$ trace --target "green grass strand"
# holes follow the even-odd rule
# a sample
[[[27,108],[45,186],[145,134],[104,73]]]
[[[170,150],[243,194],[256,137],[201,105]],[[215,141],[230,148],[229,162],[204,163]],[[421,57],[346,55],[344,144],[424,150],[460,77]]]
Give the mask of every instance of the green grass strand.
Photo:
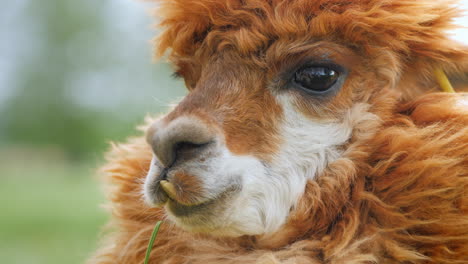
[[[152,248],[155,240],[159,231],[160,226],[162,222],[163,221],[158,221],[155,226],[151,236],[151,238],[148,245],[145,258],[144,264],[148,264],[149,263],[149,259]]]

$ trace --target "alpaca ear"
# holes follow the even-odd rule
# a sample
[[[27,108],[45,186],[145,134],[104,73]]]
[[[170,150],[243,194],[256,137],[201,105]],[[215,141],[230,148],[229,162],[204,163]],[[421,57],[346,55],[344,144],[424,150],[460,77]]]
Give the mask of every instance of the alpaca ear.
[[[401,92],[403,101],[406,101],[428,92],[440,92],[442,90],[436,76],[436,71],[443,71],[453,83],[456,91],[467,91],[468,85],[468,47],[460,43],[446,39],[436,43],[429,43],[425,48],[414,51],[412,58],[407,61],[402,68],[401,78],[396,88]]]

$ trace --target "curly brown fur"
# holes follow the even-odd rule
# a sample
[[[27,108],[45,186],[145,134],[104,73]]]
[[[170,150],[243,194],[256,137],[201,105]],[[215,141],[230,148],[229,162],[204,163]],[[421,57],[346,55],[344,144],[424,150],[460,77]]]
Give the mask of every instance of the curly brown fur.
[[[343,158],[330,165],[329,169],[315,182],[311,181],[297,211],[290,217],[290,226],[277,235],[281,238],[244,237],[236,239],[222,239],[185,232],[166,222],[162,227],[152,254],[153,263],[462,263],[468,260],[468,110],[451,112],[452,100],[466,100],[468,95],[452,95],[440,94],[430,99],[439,101],[433,105],[424,104],[425,98],[396,110],[379,128],[379,133],[370,139],[352,145]],[[114,189],[110,193],[113,217],[111,227],[116,230],[107,238],[106,247],[100,250],[91,263],[142,263],[150,234],[155,222],[165,217],[162,210],[148,208],[142,201],[140,192],[142,179],[145,175],[151,153],[141,137],[124,144],[114,146],[105,170]],[[415,119],[413,114],[418,111],[439,111],[442,106],[449,109],[447,119],[421,120]],[[346,182],[350,187],[345,195],[339,190]],[[339,205],[330,207],[329,200]]]
[[[169,121],[186,112],[199,115],[201,120],[216,123],[209,114],[219,112],[219,105],[230,104],[232,109],[223,126],[229,148],[236,153],[249,153],[258,145],[257,156],[269,161],[268,153],[277,151],[277,124],[284,112],[262,89],[247,84],[264,84],[266,76],[274,76],[298,54],[308,49],[330,51],[335,60],[354,67],[345,89],[323,107],[312,105],[301,97],[296,97],[298,111],[311,118],[336,118],[347,120],[345,110],[362,101],[369,105],[368,112],[376,116],[353,124],[352,137],[344,144],[341,156],[327,165],[316,178],[308,180],[303,194],[284,225],[274,233],[228,237],[186,231],[168,220],[164,222],[151,253],[152,263],[378,263],[468,263],[468,94],[428,93],[437,88],[431,71],[440,66],[450,73],[457,74],[466,69],[467,50],[446,38],[444,31],[451,27],[451,20],[458,10],[452,6],[453,1],[379,0],[348,1],[342,0],[293,1],[263,0],[189,0],[162,1],[163,25],[166,29],[159,38],[158,53],[162,54],[170,48],[169,57],[185,80],[192,95],[167,116]],[[149,207],[145,204],[141,190],[152,158],[152,151],[143,136],[113,146],[104,169],[112,217],[104,242],[88,263],[142,263],[150,235],[156,221],[167,218],[165,209]],[[232,102],[226,91],[219,93],[213,88],[223,86],[223,80],[212,78],[226,69],[226,57],[229,65],[238,65],[245,70],[233,70],[250,90],[241,90]],[[255,112],[242,112],[242,105],[253,105]],[[246,120],[254,124],[249,130],[242,127]],[[215,102],[206,103],[209,94]],[[226,71],[228,80],[233,72]]]

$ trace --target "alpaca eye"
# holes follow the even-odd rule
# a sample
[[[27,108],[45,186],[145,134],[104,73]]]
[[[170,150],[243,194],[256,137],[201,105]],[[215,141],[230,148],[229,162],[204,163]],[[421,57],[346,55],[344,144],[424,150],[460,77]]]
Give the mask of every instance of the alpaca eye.
[[[302,68],[295,73],[294,78],[294,82],[302,87],[308,91],[319,93],[325,92],[331,88],[336,82],[339,76],[339,72],[329,67],[325,66],[312,66],[310,67]]]

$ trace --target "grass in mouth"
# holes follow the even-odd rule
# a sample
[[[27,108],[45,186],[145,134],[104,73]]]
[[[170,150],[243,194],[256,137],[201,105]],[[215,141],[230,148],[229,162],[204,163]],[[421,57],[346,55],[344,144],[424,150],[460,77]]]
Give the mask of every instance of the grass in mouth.
[[[151,236],[151,238],[148,245],[145,258],[144,264],[148,264],[151,251],[155,240],[159,231],[160,226],[162,222],[163,221],[158,221],[155,226]]]

